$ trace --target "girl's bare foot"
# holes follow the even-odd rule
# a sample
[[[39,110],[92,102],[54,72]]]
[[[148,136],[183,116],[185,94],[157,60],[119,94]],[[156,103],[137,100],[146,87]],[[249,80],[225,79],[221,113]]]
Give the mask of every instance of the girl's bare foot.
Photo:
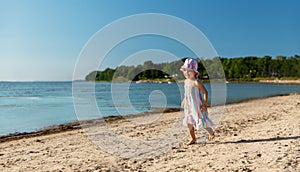
[[[196,140],[192,140],[186,145],[191,145],[196,143]]]
[[[209,136],[209,141],[210,141],[214,140],[215,136],[215,133],[211,134]]]

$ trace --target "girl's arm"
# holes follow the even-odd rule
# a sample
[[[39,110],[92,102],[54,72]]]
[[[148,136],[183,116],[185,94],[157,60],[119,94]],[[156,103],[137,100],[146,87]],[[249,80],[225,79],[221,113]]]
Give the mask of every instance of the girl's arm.
[[[198,80],[194,81],[197,83],[195,84],[200,90],[203,94],[203,103],[201,109],[204,111],[208,110],[207,109],[207,105],[208,95],[207,89],[204,87],[203,83]]]
[[[183,99],[181,105],[182,108],[184,108],[185,103],[185,99]]]

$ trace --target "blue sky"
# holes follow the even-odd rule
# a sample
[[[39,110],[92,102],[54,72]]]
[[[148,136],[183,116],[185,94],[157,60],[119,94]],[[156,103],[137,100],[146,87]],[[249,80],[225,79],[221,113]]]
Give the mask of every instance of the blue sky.
[[[202,31],[214,47],[219,55],[223,57],[256,56],[269,55],[273,57],[279,55],[291,56],[300,53],[300,17],[299,13],[300,1],[294,0],[281,1],[277,0],[254,0],[250,1],[242,0],[220,1],[205,0],[207,1],[197,0],[184,1],[174,0],[100,0],[0,0],[0,80],[10,81],[63,80],[72,80],[73,73],[75,64],[80,52],[88,40],[99,30],[106,25],[120,18],[141,13],[161,13],[175,16],[183,19],[192,24]],[[183,51],[174,52],[178,57],[191,55]],[[115,67],[111,62],[103,67]],[[171,43],[165,50],[172,49]],[[111,60],[117,59],[121,57],[112,57]],[[156,44],[154,39],[152,44]],[[177,49],[175,44],[173,49]]]

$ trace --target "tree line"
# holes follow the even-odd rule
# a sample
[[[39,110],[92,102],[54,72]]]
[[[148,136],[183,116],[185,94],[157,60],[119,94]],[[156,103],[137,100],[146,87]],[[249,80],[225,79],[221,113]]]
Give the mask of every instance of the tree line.
[[[221,58],[222,64],[225,74],[226,78],[229,80],[252,80],[255,78],[300,78],[300,55],[295,55],[290,57],[282,56],[276,56],[274,59],[270,56],[265,56],[260,58],[253,56],[247,57],[233,58],[231,59]]]
[[[207,79],[218,79],[225,78],[230,81],[252,81],[261,78],[300,78],[300,55],[295,55],[290,57],[282,56],[276,56],[274,59],[270,56],[259,57],[253,56],[229,58],[216,57],[212,59],[202,59],[198,58],[198,70],[200,73],[199,78],[204,80]],[[180,80],[185,78],[179,70],[186,58],[182,58],[181,60],[165,63],[154,64],[152,61],[145,61],[143,64],[135,66],[119,66],[114,69],[108,68],[102,71],[94,71],[88,74],[85,79],[88,81],[127,81],[150,80],[162,80],[167,79]]]

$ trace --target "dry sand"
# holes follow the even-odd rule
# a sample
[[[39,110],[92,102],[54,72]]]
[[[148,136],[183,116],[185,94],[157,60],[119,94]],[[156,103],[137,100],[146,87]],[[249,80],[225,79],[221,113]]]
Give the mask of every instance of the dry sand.
[[[221,119],[220,124],[216,126],[216,137],[214,141],[204,143],[200,141],[202,137],[201,131],[197,131],[198,143],[190,146],[186,145],[189,139],[186,131],[186,138],[174,146],[167,152],[163,154],[150,156],[142,158],[123,158],[116,155],[112,155],[101,149],[90,140],[84,129],[79,129],[40,136],[15,140],[7,141],[0,143],[0,171],[300,171],[300,95],[294,94],[294,95],[274,97],[249,101],[225,106],[225,112]],[[165,113],[157,120],[149,124],[136,124],[129,121],[131,120],[118,120],[110,124],[111,128],[118,134],[128,138],[134,138],[138,140],[145,139],[150,139],[171,126],[172,122],[176,121],[182,114],[181,112],[172,112],[170,113]],[[157,119],[148,115],[149,120]],[[145,115],[143,119],[148,118]]]

